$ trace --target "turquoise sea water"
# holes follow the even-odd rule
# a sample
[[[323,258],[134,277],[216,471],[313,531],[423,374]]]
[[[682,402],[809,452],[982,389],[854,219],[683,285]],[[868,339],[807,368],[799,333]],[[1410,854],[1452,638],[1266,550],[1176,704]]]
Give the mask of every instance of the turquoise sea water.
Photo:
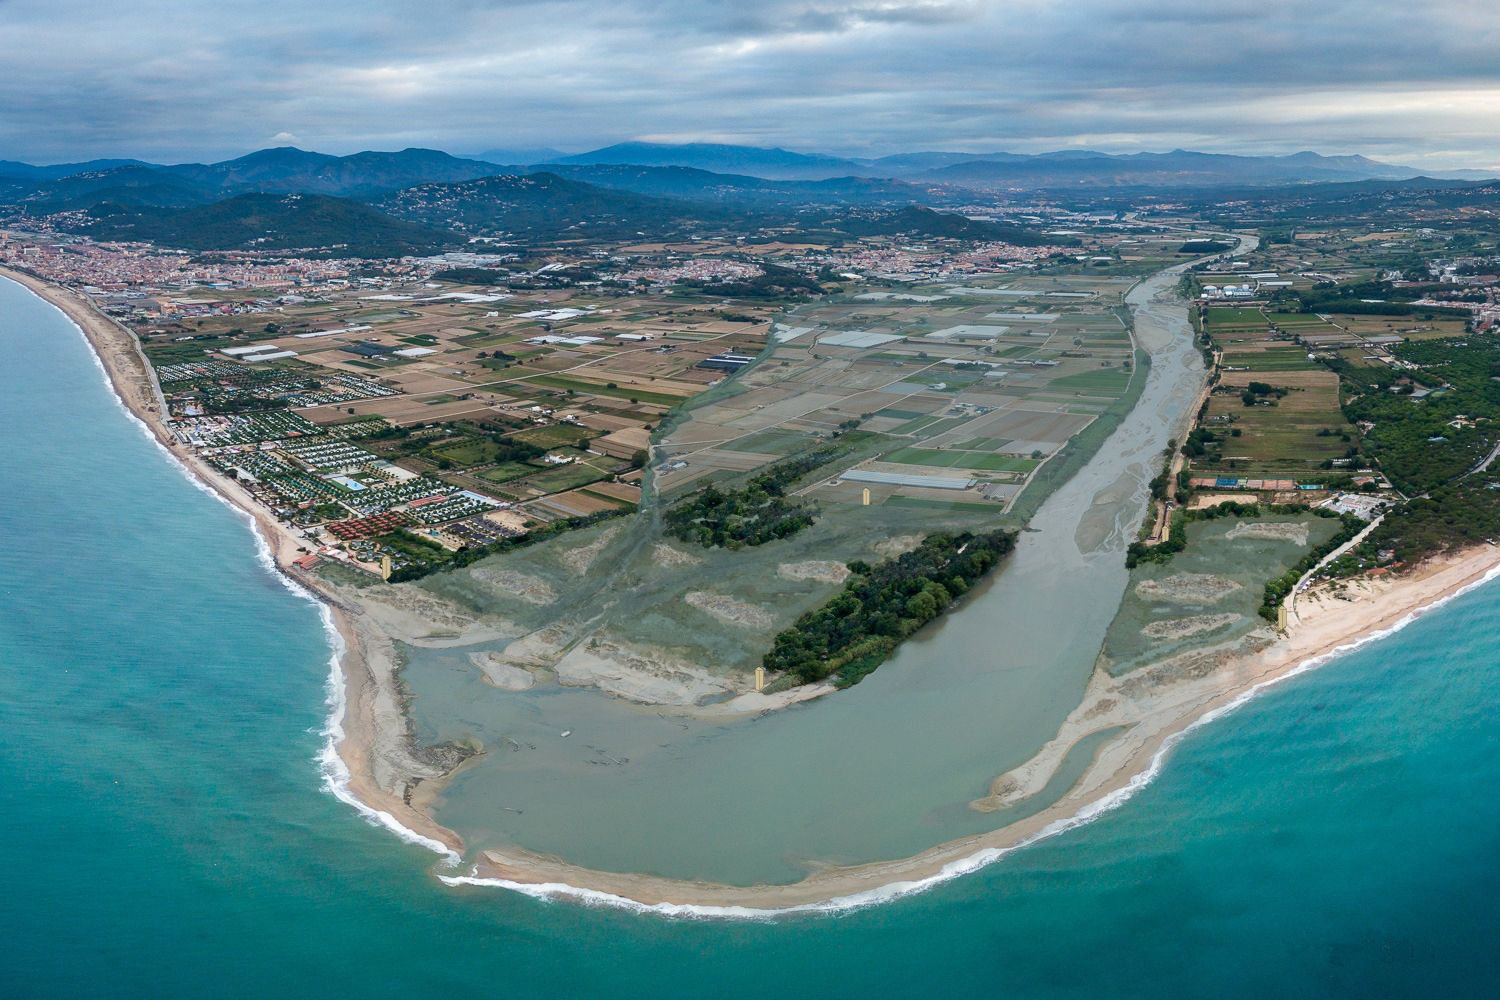
[[[918,896],[854,913],[759,922],[691,922],[535,900],[492,889],[446,889],[429,874],[434,856],[366,823],[323,790],[315,758],[322,744],[329,653],[318,612],[263,569],[243,518],[190,484],[114,403],[77,332],[59,314],[15,285],[0,280],[0,809],[0,997],[105,996],[687,996],[1492,996],[1500,989],[1500,641],[1500,585],[1473,592],[1390,638],[1276,689],[1184,741],[1155,783],[1108,816]]]

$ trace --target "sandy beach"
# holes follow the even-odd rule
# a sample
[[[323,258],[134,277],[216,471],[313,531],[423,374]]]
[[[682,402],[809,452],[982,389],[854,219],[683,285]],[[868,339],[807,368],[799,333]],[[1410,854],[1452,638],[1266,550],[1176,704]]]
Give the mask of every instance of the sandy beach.
[[[1425,563],[1400,576],[1351,582],[1302,594],[1290,633],[1276,638],[1267,631],[1259,649],[1216,657],[1212,651],[1186,654],[1114,678],[1101,668],[1060,730],[1030,761],[994,779],[989,794],[971,803],[982,812],[1018,802],[1040,791],[1079,740],[1112,731],[1081,777],[1060,799],[1023,820],[986,833],[949,841],[907,858],[821,870],[789,885],[733,886],[591,870],[523,849],[487,850],[469,875],[445,881],[499,884],[537,893],[650,906],[722,908],[725,913],[823,907],[834,901],[860,903],[915,890],[991,861],[1006,852],[1077,824],[1120,803],[1150,779],[1180,735],[1267,687],[1404,624],[1409,618],[1500,571],[1500,547],[1482,546]],[[292,561],[309,550],[305,541],[273,518],[237,485],[218,474],[166,430],[158,388],[132,334],[97,310],[85,296],[11,269],[0,270],[64,311],[83,330],[122,402],[190,473],[252,519],[281,573],[324,601],[346,648],[339,665],[344,687],[343,737],[336,749],[348,770],[347,791],[370,811],[387,814],[394,824],[458,854],[464,849],[459,836],[434,821],[423,811],[464,758],[454,752],[427,754],[415,750],[396,677],[398,662],[393,642],[368,616],[295,567]],[[827,693],[810,690],[786,697],[753,696],[757,710]]]

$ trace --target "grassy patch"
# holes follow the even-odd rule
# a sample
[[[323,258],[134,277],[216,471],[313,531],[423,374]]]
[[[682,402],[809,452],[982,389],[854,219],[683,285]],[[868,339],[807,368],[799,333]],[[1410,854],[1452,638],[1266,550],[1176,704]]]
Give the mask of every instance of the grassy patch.
[[[545,449],[575,446],[581,442],[598,436],[602,433],[585,427],[566,424],[557,424],[548,426],[532,428],[510,435],[514,440],[523,441]]]
[[[958,501],[947,501],[898,495],[893,495],[885,500],[882,506],[912,508],[956,512],[968,512],[995,515],[999,514],[1002,508],[1000,504]]]
[[[610,474],[586,463],[576,462],[566,465],[553,467],[526,479],[524,485],[528,487],[548,493],[559,492],[587,485],[605,478]]]

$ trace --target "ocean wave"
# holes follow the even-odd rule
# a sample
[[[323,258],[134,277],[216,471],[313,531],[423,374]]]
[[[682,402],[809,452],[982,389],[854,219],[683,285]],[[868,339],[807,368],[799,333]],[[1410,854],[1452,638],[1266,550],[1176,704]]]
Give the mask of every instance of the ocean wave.
[[[278,572],[277,575],[318,605],[326,633],[333,650],[326,684],[328,715],[321,734],[325,740],[316,758],[326,791],[341,802],[355,809],[367,822],[387,829],[403,841],[426,848],[442,856],[449,865],[457,865],[461,860],[460,856],[440,841],[420,834],[403,825],[390,813],[370,806],[353,793],[350,786],[351,772],[337,749],[345,736],[342,723],[347,703],[345,682],[341,661],[346,648],[343,638],[335,626],[331,610],[308,591]]]

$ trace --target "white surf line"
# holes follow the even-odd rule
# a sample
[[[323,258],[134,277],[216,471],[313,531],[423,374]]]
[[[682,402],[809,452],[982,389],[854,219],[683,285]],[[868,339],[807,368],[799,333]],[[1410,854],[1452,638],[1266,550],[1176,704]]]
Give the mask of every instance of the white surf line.
[[[660,903],[647,905],[620,895],[561,883],[523,883],[508,879],[479,877],[475,874],[464,876],[437,875],[444,884],[503,888],[545,901],[564,899],[592,906],[606,906],[671,918],[767,920],[794,914],[837,914],[880,905],[907,896],[925,892],[951,880],[981,870],[1012,853],[1087,824],[1125,804],[1160,775],[1171,752],[1192,732],[1230,715],[1273,687],[1312,671],[1362,647],[1394,635],[1424,615],[1500,577],[1500,566],[1496,566],[1474,581],[1426,605],[1412,610],[1393,624],[1337,646],[1326,653],[1308,659],[1282,674],[1254,685],[1225,704],[1206,713],[1178,731],[1166,736],[1147,767],[1121,787],[1009,847],[983,849],[943,866],[936,874],[920,879],[896,881],[877,888],[822,901],[775,908]]]
[[[460,856],[443,843],[404,826],[391,814],[368,805],[354,795],[350,788],[351,774],[336,749],[344,737],[342,722],[347,702],[345,682],[340,664],[346,649],[342,636],[334,626],[331,609],[315,594],[281,571],[276,564],[270,542],[265,538],[255,517],[208,484],[189,466],[178,459],[156,436],[148,425],[126,405],[92,341],[66,311],[21,283],[15,283],[57,311],[81,337],[89,351],[89,355],[116,405],[194,488],[214,498],[236,514],[246,523],[255,542],[257,560],[286,590],[318,607],[331,650],[330,673],[325,686],[329,714],[319,734],[324,737],[324,744],[314,758],[322,778],[324,791],[352,808],[371,825],[384,827],[403,841],[426,848],[440,855],[450,865],[460,864]]]
[[[324,737],[323,746],[315,758],[323,779],[325,791],[341,802],[351,807],[372,825],[383,827],[405,842],[421,846],[442,856],[448,865],[455,866],[461,862],[461,857],[442,842],[419,833],[405,826],[390,813],[370,806],[353,793],[350,786],[351,774],[337,748],[346,736],[342,724],[347,704],[346,684],[341,664],[346,647],[342,636],[335,627],[331,610],[325,603],[277,570],[276,574],[290,589],[318,605],[328,640],[333,649],[326,689],[329,714],[320,735]],[[256,536],[261,545],[266,545],[257,530]],[[264,553],[269,560],[269,549]]]

